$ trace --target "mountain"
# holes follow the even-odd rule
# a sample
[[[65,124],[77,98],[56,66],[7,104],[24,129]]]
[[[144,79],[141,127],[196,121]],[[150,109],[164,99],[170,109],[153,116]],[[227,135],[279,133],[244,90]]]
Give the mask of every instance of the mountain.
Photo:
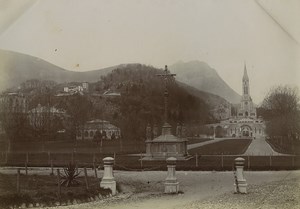
[[[4,50],[0,50],[0,92],[8,88],[19,85],[23,82],[30,79],[51,80],[61,83],[75,81],[80,81],[95,82],[100,79],[100,76],[105,75],[120,66],[115,66],[106,68],[99,70],[88,71],[82,72],[69,71],[52,64],[41,59],[36,57],[15,52],[8,51]]]
[[[171,66],[170,67],[172,73],[176,73],[176,79],[193,87],[199,90],[208,92],[219,96],[227,100],[232,103],[239,103],[241,96],[232,89],[218,74],[215,69],[211,68],[208,64],[198,61],[191,61],[189,62],[179,62]]]
[[[230,104],[228,101],[220,96],[204,91],[199,90],[194,87],[188,85],[188,84],[178,81],[177,80],[178,85],[184,89],[190,94],[205,101],[209,105],[211,109],[215,109],[220,105],[224,105],[229,106]]]
[[[126,68],[127,64],[123,64],[102,69],[82,72],[69,71],[59,67],[39,58],[15,52],[0,50],[0,92],[8,88],[15,87],[27,80],[33,79],[46,80],[52,80],[58,83],[87,81],[88,82],[95,82],[99,80],[101,76],[107,75],[109,73],[118,68]],[[195,61],[194,62],[184,63],[178,63],[170,67],[173,72],[177,73],[176,80],[181,81],[181,86],[182,86],[195,96],[204,100],[211,106],[216,106],[219,102],[224,103],[224,99],[215,95],[218,95],[232,101],[226,95],[233,97],[239,97],[218,75],[214,69],[210,68],[207,64]],[[136,65],[140,66],[140,64],[130,64],[134,69]],[[223,94],[219,93],[215,90],[223,90]],[[195,89],[191,88],[190,86],[194,87]],[[212,93],[212,94],[205,93],[207,92]]]

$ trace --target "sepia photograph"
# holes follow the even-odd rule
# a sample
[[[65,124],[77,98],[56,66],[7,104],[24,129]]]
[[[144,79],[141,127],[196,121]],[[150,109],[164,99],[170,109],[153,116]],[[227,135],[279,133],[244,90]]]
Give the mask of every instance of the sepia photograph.
[[[294,0],[69,0],[0,0],[0,209],[24,208],[75,209],[241,209],[300,209],[300,0]]]

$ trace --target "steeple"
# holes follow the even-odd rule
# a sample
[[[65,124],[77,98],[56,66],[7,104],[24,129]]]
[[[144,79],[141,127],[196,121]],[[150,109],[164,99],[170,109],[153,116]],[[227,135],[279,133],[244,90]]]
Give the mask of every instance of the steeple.
[[[243,84],[243,95],[248,95],[250,94],[249,89],[249,79],[247,73],[246,63],[244,63],[244,73],[242,82]]]
[[[243,81],[246,81],[244,80],[249,81],[249,79],[247,73],[246,63],[244,63],[244,70]]]

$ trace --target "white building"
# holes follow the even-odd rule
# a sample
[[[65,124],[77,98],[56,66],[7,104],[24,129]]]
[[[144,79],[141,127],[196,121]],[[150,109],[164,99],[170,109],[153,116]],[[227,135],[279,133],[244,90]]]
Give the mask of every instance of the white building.
[[[83,87],[79,85],[80,86],[68,86],[64,87],[64,92],[71,93],[83,92]]]
[[[109,122],[104,120],[97,119],[95,120],[89,121],[84,125],[84,129],[77,132],[76,137],[77,140],[91,140],[95,139],[98,140],[102,138],[103,139],[116,139],[120,138],[121,133],[120,128],[117,127]]]
[[[59,123],[63,123],[67,115],[65,110],[54,108],[56,107],[41,106],[39,103],[38,106],[28,111],[28,117],[29,123],[32,127],[37,128],[43,127],[48,125],[52,127],[52,126],[59,125]]]
[[[246,64],[244,67],[244,74],[242,82],[243,82],[243,95],[239,106],[237,112],[237,117],[240,118],[256,118],[257,116],[256,112],[256,108],[253,103],[251,98],[250,93],[249,79],[247,73]]]
[[[241,101],[237,109],[237,116],[232,116],[228,119],[216,124],[211,124],[208,126],[214,129],[214,135],[217,137],[223,136],[232,137],[260,137],[265,136],[265,124],[262,118],[257,118],[257,114],[255,105],[253,104],[252,99],[250,95],[250,90],[249,79],[247,73],[246,64],[244,67],[244,75],[242,80],[243,94]]]

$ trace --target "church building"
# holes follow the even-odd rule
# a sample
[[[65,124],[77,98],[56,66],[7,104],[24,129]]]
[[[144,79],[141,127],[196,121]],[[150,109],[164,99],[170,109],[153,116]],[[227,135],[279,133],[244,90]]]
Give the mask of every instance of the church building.
[[[254,106],[250,95],[249,80],[247,73],[246,64],[244,67],[244,73],[242,81],[243,89],[243,95],[237,113],[238,118],[257,118],[256,109]]]
[[[242,80],[242,87],[243,93],[240,104],[238,106],[236,115],[232,115],[229,119],[221,121],[220,123],[214,124],[210,124],[209,126],[214,129],[214,135],[217,137],[223,136],[224,137],[254,137],[252,138],[263,137],[265,134],[265,124],[262,118],[257,116],[256,108],[254,104],[250,95],[250,88],[249,77],[248,77],[246,65],[244,67],[244,74]],[[216,136],[216,131],[219,135],[221,136]]]

